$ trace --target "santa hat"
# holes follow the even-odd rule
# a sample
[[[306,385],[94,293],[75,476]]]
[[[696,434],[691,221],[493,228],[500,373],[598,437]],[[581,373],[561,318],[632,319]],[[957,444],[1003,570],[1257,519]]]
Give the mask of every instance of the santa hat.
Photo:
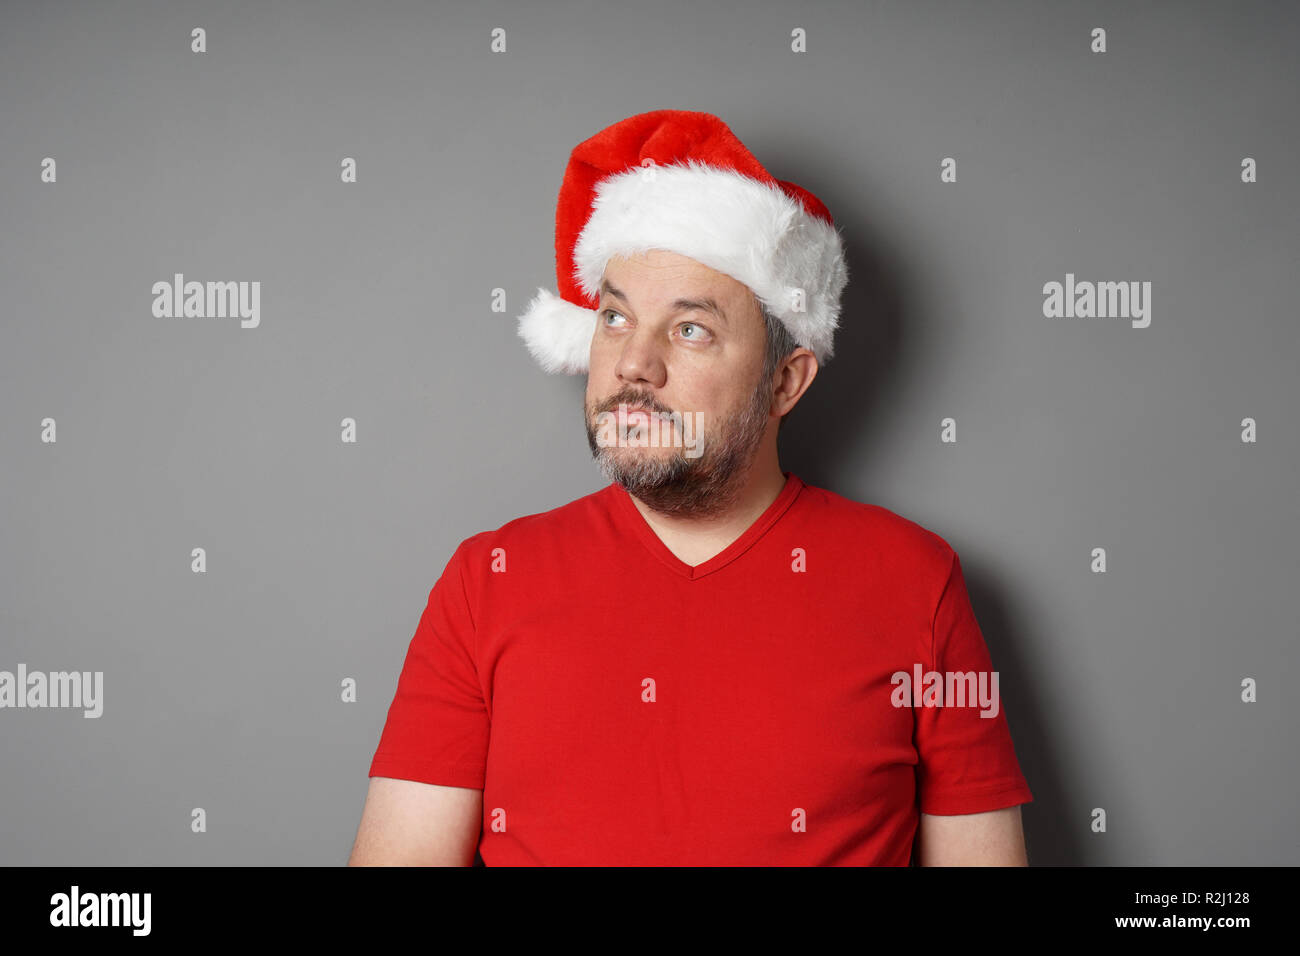
[[[810,191],[773,177],[718,117],[701,111],[661,110],[631,116],[595,134],[572,150],[558,196],[555,240],[558,295],[542,287],[520,317],[518,332],[546,373],[582,374],[588,370],[590,344],[596,328],[600,283],[608,259],[658,249],[676,252],[746,284],[800,345],[812,350],[821,364],[830,358],[847,272],[841,239],[827,208]]]

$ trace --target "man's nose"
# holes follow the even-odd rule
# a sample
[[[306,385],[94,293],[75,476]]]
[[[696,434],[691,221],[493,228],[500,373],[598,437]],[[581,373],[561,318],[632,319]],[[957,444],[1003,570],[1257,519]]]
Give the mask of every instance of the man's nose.
[[[651,330],[642,328],[637,330],[625,340],[615,371],[620,380],[630,383],[642,382],[657,387],[662,387],[666,373],[666,365],[662,351],[664,345]]]

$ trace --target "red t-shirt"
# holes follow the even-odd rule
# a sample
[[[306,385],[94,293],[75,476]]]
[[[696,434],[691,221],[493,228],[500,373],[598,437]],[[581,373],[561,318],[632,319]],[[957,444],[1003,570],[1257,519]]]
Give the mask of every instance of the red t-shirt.
[[[937,698],[906,695],[895,673],[983,672],[987,691],[992,662],[971,608],[958,556],[942,538],[882,507],[856,502],[786,474],[786,485],[762,516],[719,555],[693,568],[671,553],[616,483],[548,512],[527,516],[462,541],[434,586],[408,651],[369,775],[483,790],[482,859],[486,865],[908,865],[919,812],[944,815],[988,811],[1033,801],[1016,759],[1004,709],[977,705],[915,706]]]

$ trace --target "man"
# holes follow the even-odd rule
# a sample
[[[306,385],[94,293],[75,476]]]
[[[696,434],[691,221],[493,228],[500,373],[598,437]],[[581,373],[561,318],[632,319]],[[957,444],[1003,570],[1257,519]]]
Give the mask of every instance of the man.
[[[584,416],[589,444],[609,486],[563,506],[463,540],[436,584],[412,641],[375,757],[351,864],[469,864],[478,852],[487,865],[639,864],[906,865],[915,856],[921,864],[1026,864],[1019,805],[1033,799],[1017,763],[986,646],[971,609],[959,559],[942,538],[891,512],[806,484],[778,464],[777,430],[828,359],[847,275],[840,239],[827,210],[810,192],[771,177],[716,116],[666,109],[625,119],[578,146],[569,159],[557,213],[558,297],[542,289],[520,320],[520,335],[546,371],[587,372]]]

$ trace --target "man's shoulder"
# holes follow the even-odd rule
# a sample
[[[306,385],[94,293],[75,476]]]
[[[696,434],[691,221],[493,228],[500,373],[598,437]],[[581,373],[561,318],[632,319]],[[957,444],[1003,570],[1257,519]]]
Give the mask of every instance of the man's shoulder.
[[[840,528],[858,539],[861,545],[885,549],[895,556],[933,568],[939,573],[946,574],[955,552],[948,542],[934,531],[882,505],[856,500],[820,486],[805,485],[810,501],[818,518],[830,528]]]
[[[599,520],[610,486],[605,487],[547,510],[516,517],[493,529],[481,531],[466,538],[457,546],[456,553],[468,559],[490,556],[494,549],[515,546],[540,546],[550,543],[579,539]]]

